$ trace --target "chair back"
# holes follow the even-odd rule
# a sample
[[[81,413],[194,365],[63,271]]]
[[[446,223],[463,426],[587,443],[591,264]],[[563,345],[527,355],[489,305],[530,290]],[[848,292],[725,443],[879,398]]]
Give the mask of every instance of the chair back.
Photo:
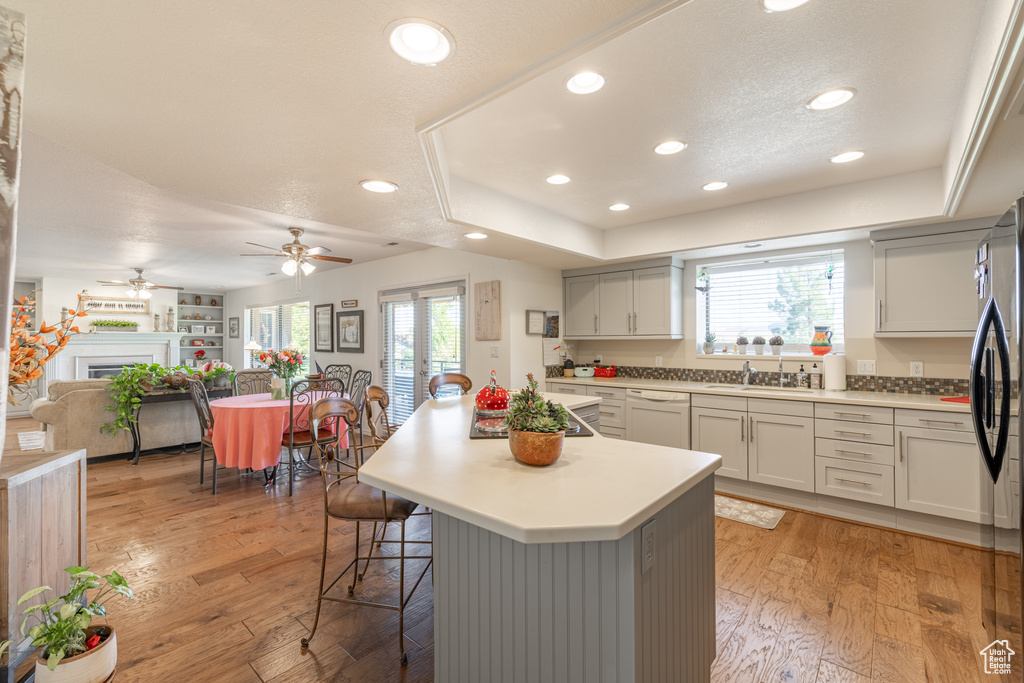
[[[327,441],[313,440],[313,451],[316,455],[316,463],[310,462],[320,471],[324,484],[325,507],[328,493],[332,485],[346,478],[357,477],[359,465],[359,457],[351,457],[353,452],[353,430],[360,420],[359,409],[351,400],[336,396],[318,399],[309,410],[311,430],[315,433],[323,429],[333,428],[333,432],[338,435],[346,432],[348,446],[343,454],[338,446],[339,438]]]
[[[319,399],[335,397],[339,398],[343,396],[341,381],[337,379],[325,379],[307,380],[293,381],[290,394],[289,427],[290,436],[296,432],[310,430],[312,421],[312,405]]]
[[[364,405],[365,392],[367,387],[372,381],[372,372],[367,370],[359,370],[354,373],[351,384],[348,391],[349,399],[358,407],[361,418]]]
[[[440,373],[431,377],[428,384],[428,388],[431,398],[437,398],[439,394],[443,396],[454,395],[466,395],[472,388],[472,382],[466,375],[458,373]],[[458,387],[457,393],[450,391],[445,391],[444,388],[450,386],[454,386]]]
[[[352,370],[352,366],[347,364],[329,364],[323,372],[324,377],[331,378],[336,378],[341,380],[343,384],[343,388],[351,386]]]
[[[201,429],[201,437],[205,436],[214,429],[214,420],[207,392],[202,381],[195,378],[189,377],[187,380],[187,385],[192,401],[197,413]]]
[[[365,409],[366,421],[369,428],[372,440],[375,448],[381,446],[391,434],[391,428],[387,411],[390,400],[388,394],[384,388],[376,385],[370,385],[365,392]],[[376,405],[376,415],[373,409]]]
[[[240,370],[235,373],[234,382],[234,395],[247,395],[269,393],[271,380],[274,374],[268,369],[250,369],[248,370]]]

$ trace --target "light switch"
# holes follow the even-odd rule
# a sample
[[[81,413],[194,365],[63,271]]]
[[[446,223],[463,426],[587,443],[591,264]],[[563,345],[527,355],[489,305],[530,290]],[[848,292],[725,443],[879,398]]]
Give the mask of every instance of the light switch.
[[[490,347],[490,357],[493,358],[499,358],[498,347],[497,345],[493,345],[491,346]]]
[[[876,369],[875,360],[857,360],[857,371],[858,375],[875,375]]]

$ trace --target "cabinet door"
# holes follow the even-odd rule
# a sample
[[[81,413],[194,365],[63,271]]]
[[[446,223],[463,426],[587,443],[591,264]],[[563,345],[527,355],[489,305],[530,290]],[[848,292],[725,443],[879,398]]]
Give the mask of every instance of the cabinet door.
[[[708,408],[691,408],[691,450],[717,454],[723,458],[722,466],[714,473],[718,476],[747,480],[746,412],[742,412]]]
[[[633,335],[666,335],[682,333],[681,288],[681,270],[670,266],[633,270]],[[673,302],[677,302],[678,310],[674,310]]]
[[[874,315],[876,332],[948,332],[973,333],[977,324],[978,302],[974,279],[977,245],[987,231],[977,230],[914,238],[880,240],[875,243],[874,271],[875,307]]]
[[[993,501],[991,479],[984,469],[974,433],[912,427],[897,427],[896,486],[896,508],[903,509],[968,521],[988,524],[992,522]]]
[[[760,414],[751,413],[749,417],[748,480],[793,489],[813,492],[815,479],[814,462],[814,419],[810,417]]]
[[[564,291],[566,318],[564,322],[563,337],[575,337],[596,336],[598,331],[598,315],[599,305],[598,276],[593,275],[564,278]]]
[[[599,277],[599,334],[603,336],[627,336],[632,334],[633,292],[632,270],[602,274]]]

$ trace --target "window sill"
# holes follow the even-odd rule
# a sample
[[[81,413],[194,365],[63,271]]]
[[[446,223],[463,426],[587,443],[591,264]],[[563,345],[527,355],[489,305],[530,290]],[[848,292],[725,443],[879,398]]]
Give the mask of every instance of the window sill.
[[[760,355],[754,354],[722,353],[706,354],[698,352],[696,356],[697,360],[725,360],[752,361],[771,360],[776,362],[780,357],[784,360],[803,361],[807,360],[820,361],[825,357],[808,353],[806,354],[795,353],[791,354],[787,353],[783,353],[780,355],[768,354],[768,353]]]

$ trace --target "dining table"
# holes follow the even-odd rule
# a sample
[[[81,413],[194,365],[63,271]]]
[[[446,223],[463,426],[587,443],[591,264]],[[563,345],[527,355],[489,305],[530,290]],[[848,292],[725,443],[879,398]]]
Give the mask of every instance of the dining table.
[[[217,461],[227,467],[261,469],[275,466],[279,463],[284,440],[289,428],[291,399],[272,399],[270,393],[263,393],[228,397],[210,401],[214,422],[212,438]],[[316,402],[318,392],[313,392],[313,401],[302,405],[296,405],[296,423],[306,425],[305,415],[311,404]],[[343,431],[339,438],[339,448],[347,448],[347,432]]]

